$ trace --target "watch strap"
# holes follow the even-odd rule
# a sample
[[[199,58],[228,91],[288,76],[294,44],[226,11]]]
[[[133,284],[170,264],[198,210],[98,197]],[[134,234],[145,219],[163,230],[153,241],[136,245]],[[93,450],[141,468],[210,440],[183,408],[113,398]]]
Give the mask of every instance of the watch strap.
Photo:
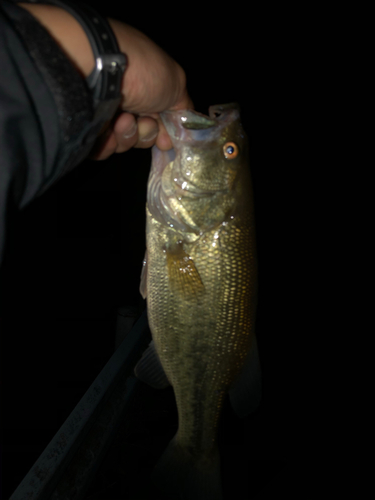
[[[96,10],[85,4],[78,2],[73,4],[68,1],[52,0],[29,0],[29,3],[43,3],[57,6],[69,12],[80,24],[84,30],[88,38],[93,51],[95,62],[95,67],[91,74],[86,79],[87,84],[92,93],[96,115],[111,114],[114,107],[113,114],[121,101],[121,94],[122,78],[127,65],[127,58],[125,54],[121,53],[114,33],[107,20],[99,14]]]

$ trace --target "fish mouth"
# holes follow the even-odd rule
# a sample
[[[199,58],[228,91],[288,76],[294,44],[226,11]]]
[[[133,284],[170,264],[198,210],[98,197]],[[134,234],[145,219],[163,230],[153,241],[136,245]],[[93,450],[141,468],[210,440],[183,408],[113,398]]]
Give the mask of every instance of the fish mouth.
[[[221,105],[210,106],[208,116],[192,110],[165,111],[160,114],[163,123],[172,141],[173,149],[166,151],[159,150],[156,145],[152,148],[153,159],[147,198],[148,208],[153,217],[160,222],[180,232],[200,234],[202,228],[197,226],[188,211],[183,205],[182,200],[188,198],[192,199],[210,197],[216,194],[228,192],[228,188],[220,189],[203,189],[193,183],[180,168],[176,168],[172,174],[173,165],[176,158],[176,153],[184,142],[197,143],[208,141],[214,141],[220,138],[224,128],[240,117],[240,109],[238,103],[230,103]]]
[[[226,127],[229,123],[239,118],[240,114],[240,108],[237,102],[223,104],[210,106],[208,116],[193,110],[187,110],[165,111],[160,114],[163,123],[174,145],[178,141],[197,141],[214,140],[220,136],[222,129]]]
[[[222,104],[210,106],[208,116],[193,110],[164,111],[160,114],[163,122],[172,141],[174,147],[178,149],[179,142],[213,141],[220,136],[223,128],[233,121],[239,118],[240,114],[240,108],[238,103],[234,102],[226,104]],[[189,197],[207,197],[219,192],[226,192],[228,189],[203,189],[194,184],[190,179],[184,176],[183,172],[179,171],[177,177],[174,179],[176,188],[180,196]]]

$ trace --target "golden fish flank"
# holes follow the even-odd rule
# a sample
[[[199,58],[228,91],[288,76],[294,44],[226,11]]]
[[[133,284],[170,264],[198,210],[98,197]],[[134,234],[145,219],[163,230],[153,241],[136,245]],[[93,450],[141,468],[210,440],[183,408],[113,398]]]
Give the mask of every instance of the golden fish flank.
[[[147,263],[142,276],[141,290],[147,301],[149,323],[157,356],[165,373],[164,378],[173,386],[179,417],[179,430],[156,467],[156,474],[159,484],[163,484],[163,476],[169,480],[165,491],[191,491],[189,498],[199,498],[204,490],[205,499],[220,499],[221,494],[216,437],[220,414],[225,394],[231,389],[231,400],[237,412],[244,416],[253,404],[244,400],[246,381],[241,381],[240,371],[250,363],[259,370],[254,332],[257,282],[253,209],[246,137],[241,125],[238,106],[231,104],[210,107],[208,117],[192,111],[164,112],[162,118],[175,148],[168,152],[163,152],[154,147],[152,167],[149,178],[147,204]],[[141,362],[136,367],[137,376],[150,383]],[[250,389],[259,400],[260,390],[258,374],[256,385]],[[188,467],[202,471],[191,475]]]

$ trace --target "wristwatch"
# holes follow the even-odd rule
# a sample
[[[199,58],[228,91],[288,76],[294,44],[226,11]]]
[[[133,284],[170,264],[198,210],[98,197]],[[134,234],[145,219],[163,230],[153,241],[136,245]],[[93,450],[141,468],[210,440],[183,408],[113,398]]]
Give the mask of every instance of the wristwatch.
[[[29,3],[51,4],[64,9],[77,19],[87,35],[93,51],[95,62],[95,67],[91,74],[85,79],[92,94],[94,109],[94,114],[93,121],[97,122],[100,121],[105,124],[102,129],[107,125],[114,115],[121,101],[121,88],[123,75],[127,66],[127,56],[120,51],[116,38],[107,20],[97,13],[97,11],[85,4],[78,2],[74,4],[68,1],[52,0],[25,0]]]

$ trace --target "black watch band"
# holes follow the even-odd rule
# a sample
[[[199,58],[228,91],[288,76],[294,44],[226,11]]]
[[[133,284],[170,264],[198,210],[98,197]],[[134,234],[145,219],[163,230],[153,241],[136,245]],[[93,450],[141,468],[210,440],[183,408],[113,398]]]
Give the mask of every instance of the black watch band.
[[[89,39],[93,52],[95,60],[95,67],[91,74],[86,79],[87,84],[92,93],[95,114],[93,120],[106,122],[112,118],[116,111],[121,101],[121,94],[122,78],[127,65],[127,58],[125,54],[120,51],[116,38],[107,20],[98,14],[96,10],[85,4],[81,3],[70,3],[69,1],[51,0],[25,0],[32,3],[50,4],[62,8],[71,14],[81,25]]]

